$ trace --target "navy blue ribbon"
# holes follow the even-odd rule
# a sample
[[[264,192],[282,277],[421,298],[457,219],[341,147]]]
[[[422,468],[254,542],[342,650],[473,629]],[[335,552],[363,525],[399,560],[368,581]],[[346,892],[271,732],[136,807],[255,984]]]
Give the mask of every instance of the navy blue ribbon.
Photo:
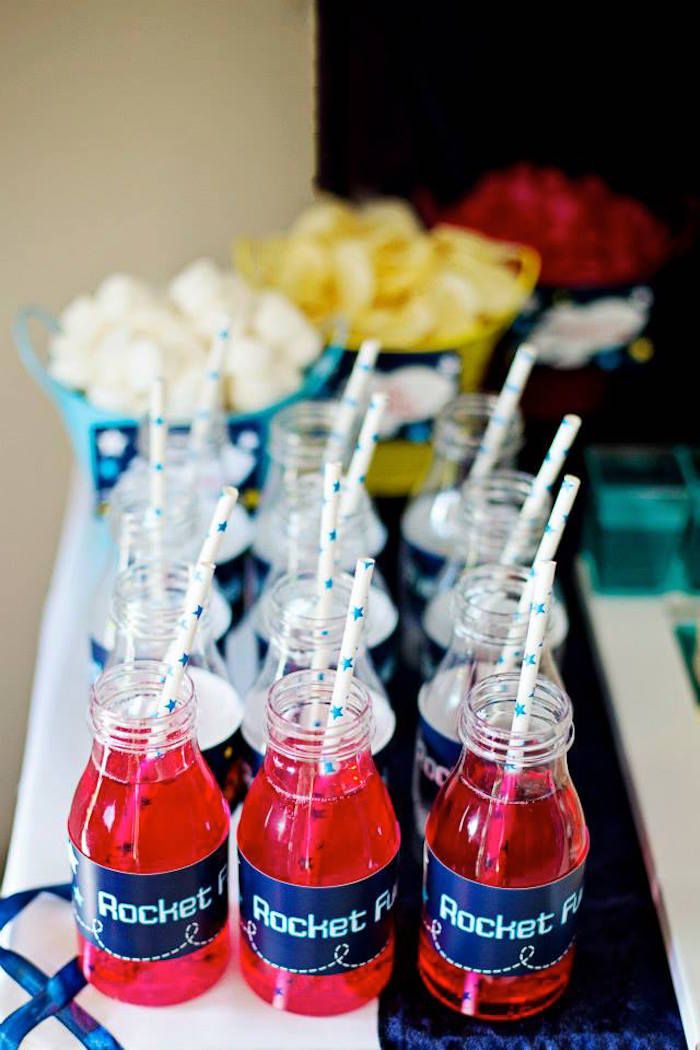
[[[87,983],[75,958],[67,963],[52,976],[47,975],[38,967],[15,951],[0,947],[0,967],[30,995],[30,999],[4,1019],[0,1025],[0,1050],[17,1050],[25,1036],[45,1020],[55,1016],[87,1050],[124,1050],[114,1037],[81,1007],[71,1000]],[[67,901],[71,899],[71,884],[61,884],[22,891],[0,900],[0,931],[42,892],[51,893]]]

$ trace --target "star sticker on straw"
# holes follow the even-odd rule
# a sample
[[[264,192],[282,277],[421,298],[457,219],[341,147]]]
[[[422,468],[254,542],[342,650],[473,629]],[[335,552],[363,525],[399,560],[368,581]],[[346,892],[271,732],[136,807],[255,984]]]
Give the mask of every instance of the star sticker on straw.
[[[164,468],[162,462],[157,462],[153,465],[153,469],[157,472],[162,472]]]
[[[353,662],[352,657],[342,658],[341,662],[342,670],[348,670],[352,668]]]
[[[164,418],[160,415],[158,415],[154,420],[154,425],[157,426],[163,426],[164,424]]]
[[[343,711],[342,707],[335,705],[331,707],[331,715],[334,720],[338,718],[342,717]]]
[[[341,484],[339,480],[337,480],[333,482],[333,490],[334,494],[339,492],[341,488]]]
[[[538,603],[534,605],[534,610],[537,615],[546,614],[546,608],[545,603]]]
[[[370,560],[365,560],[363,563],[365,569],[367,570],[373,567],[373,562]]]
[[[198,604],[196,608],[193,610],[193,614],[197,620],[202,616],[204,610],[203,606]]]
[[[222,533],[226,531],[227,527],[227,523],[226,521],[222,521],[217,524],[217,532]]]
[[[555,530],[553,526],[549,523],[548,522],[545,526],[544,530],[544,534],[550,534],[554,532]]]
[[[185,651],[177,661],[184,667],[186,667],[188,663],[190,658],[190,654]]]
[[[333,529],[329,531],[328,536],[329,542],[334,542],[337,538],[337,529]]]
[[[321,671],[322,672],[318,672],[317,677],[317,681],[322,682],[325,680],[325,673]]]
[[[536,663],[536,658],[535,654],[526,654],[524,658],[523,663],[526,665],[534,666]]]
[[[327,591],[328,590],[332,589],[333,585],[333,581],[332,578],[327,578],[324,582],[324,587]]]
[[[520,717],[525,715],[526,711],[525,705],[521,703],[516,703],[514,709],[515,715]]]
[[[354,606],[352,610],[353,619],[356,621],[364,616],[364,610],[363,606]]]
[[[177,706],[177,702],[172,698],[170,698],[166,705],[165,705],[169,713],[173,712]]]

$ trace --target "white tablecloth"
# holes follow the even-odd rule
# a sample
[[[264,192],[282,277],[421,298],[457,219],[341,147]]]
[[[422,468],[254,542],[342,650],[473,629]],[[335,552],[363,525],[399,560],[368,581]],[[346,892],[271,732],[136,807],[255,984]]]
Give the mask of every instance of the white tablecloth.
[[[88,686],[87,635],[90,604],[108,548],[105,527],[91,517],[91,494],[85,481],[77,475],[72,479],[62,537],[42,622],[26,743],[15,820],[2,892],[6,895],[22,889],[69,880],[65,825],[73,791],[89,752],[90,740],[85,716]],[[88,986],[77,1000],[129,1050],[269,1050],[373,1050],[378,1047],[376,1003],[339,1018],[311,1019],[278,1012],[255,997],[242,980],[235,956],[225,976],[211,991],[189,1003],[157,1010],[127,1006],[108,999]],[[70,905],[45,895],[28,907],[5,936],[6,944],[30,958],[47,973],[53,973],[76,952]],[[78,1043],[56,1019],[41,1024],[24,1042],[23,1047],[70,1050]],[[0,1018],[26,1001],[26,994],[10,979],[0,972]],[[236,900],[236,888],[231,886],[232,901]]]

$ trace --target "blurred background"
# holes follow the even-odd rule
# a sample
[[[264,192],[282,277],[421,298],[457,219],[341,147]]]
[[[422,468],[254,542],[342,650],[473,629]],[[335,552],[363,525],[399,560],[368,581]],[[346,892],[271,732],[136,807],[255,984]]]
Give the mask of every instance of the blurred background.
[[[534,456],[562,410],[585,414],[585,440],[698,442],[694,386],[681,380],[694,369],[697,289],[698,159],[686,116],[694,65],[690,38],[657,14],[650,25],[576,19],[567,30],[513,14],[505,34],[500,16],[477,16],[460,3],[436,2],[406,14],[405,5],[291,0],[73,2],[69,0],[4,0],[0,41],[0,103],[5,191],[0,200],[2,239],[0,294],[3,358],[1,475],[7,499],[0,525],[6,598],[0,611],[5,696],[0,744],[0,855],[9,833],[40,619],[56,548],[72,457],[56,411],[22,369],[8,331],[18,307],[36,301],[57,314],[75,295],[93,291],[107,274],[124,271],[158,286],[199,256],[230,266],[233,238],[257,238],[288,228],[319,189],[356,200],[384,193],[404,198],[428,227],[444,218],[494,236],[530,243],[542,254],[542,272],[534,300],[524,279],[516,306],[486,333],[484,368],[473,381],[493,388],[502,377],[512,347],[556,304],[588,305],[606,293],[639,313],[639,323],[619,334],[620,316],[584,321],[600,333],[568,331],[568,348],[580,356],[562,368],[560,338],[547,365],[538,369],[525,405]],[[413,462],[423,419],[398,429]],[[620,216],[633,197],[639,238],[629,238]],[[246,254],[248,278],[260,277],[264,255]],[[405,460],[386,460],[384,479],[399,476]],[[618,253],[599,253],[601,238],[614,243]],[[517,312],[515,327],[501,339],[500,332]],[[298,285],[280,281],[292,300]]]

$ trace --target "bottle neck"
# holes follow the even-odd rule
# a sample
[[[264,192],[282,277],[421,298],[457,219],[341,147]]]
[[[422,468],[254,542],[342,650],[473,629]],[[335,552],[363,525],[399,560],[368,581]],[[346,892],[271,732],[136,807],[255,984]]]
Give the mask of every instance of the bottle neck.
[[[453,654],[475,654],[495,665],[503,651],[507,646],[514,658],[521,655],[527,630],[527,590],[530,577],[527,569],[497,564],[486,564],[465,571],[459,578],[451,596],[453,628],[449,651]]]
[[[274,684],[270,690],[267,708],[267,748],[265,758],[265,772],[269,781],[280,790],[296,796],[335,799],[363,787],[369,778],[376,773],[370,750],[373,725],[370,695],[366,689],[354,678],[341,706],[333,700],[335,671],[300,670],[288,675]]]
[[[519,673],[508,673],[484,679],[472,687],[464,701],[460,713],[459,733],[464,745],[459,774],[484,793],[504,801],[534,801],[558,790],[568,782],[567,752],[573,742],[574,730],[570,697],[557,685],[539,676],[529,701],[531,714],[527,726],[517,731],[512,728],[519,680]]]
[[[463,394],[449,402],[437,416],[433,442],[435,456],[448,462],[461,465],[465,477],[477,455],[485,432],[496,407],[497,397],[491,394]],[[522,443],[522,418],[517,411],[504,441],[499,462],[509,462],[514,459]]]
[[[184,562],[154,561],[134,563],[117,577],[112,603],[112,618],[115,628],[115,641],[110,664],[140,660],[165,660],[170,647],[178,636],[190,580],[190,566]],[[191,664],[208,666],[207,652],[212,644],[209,615],[205,610],[201,616],[190,656]]]
[[[124,473],[111,493],[109,511],[113,535],[119,551],[119,565],[121,570],[137,559],[170,554],[176,558],[196,554],[196,546],[199,540],[199,508],[197,499],[192,487],[172,477],[166,477],[166,496],[164,512],[160,518],[155,518],[151,509],[148,470],[146,464],[140,464]]]
[[[108,669],[94,683],[90,697],[89,717],[93,735],[93,762],[102,774],[126,783],[164,780],[182,772],[195,762],[199,753],[196,738],[196,703],[193,684],[188,675],[184,675],[176,698],[162,699],[163,681],[168,668],[164,663],[156,661],[135,661]]]
[[[534,478],[531,474],[508,470],[497,470],[483,479],[469,480],[462,487],[454,540],[455,560],[468,567],[499,561],[515,532],[518,528],[518,548],[510,562],[530,566],[535,555],[551,509],[551,500],[546,498],[534,516],[525,523],[519,521],[519,514],[532,489]]]

